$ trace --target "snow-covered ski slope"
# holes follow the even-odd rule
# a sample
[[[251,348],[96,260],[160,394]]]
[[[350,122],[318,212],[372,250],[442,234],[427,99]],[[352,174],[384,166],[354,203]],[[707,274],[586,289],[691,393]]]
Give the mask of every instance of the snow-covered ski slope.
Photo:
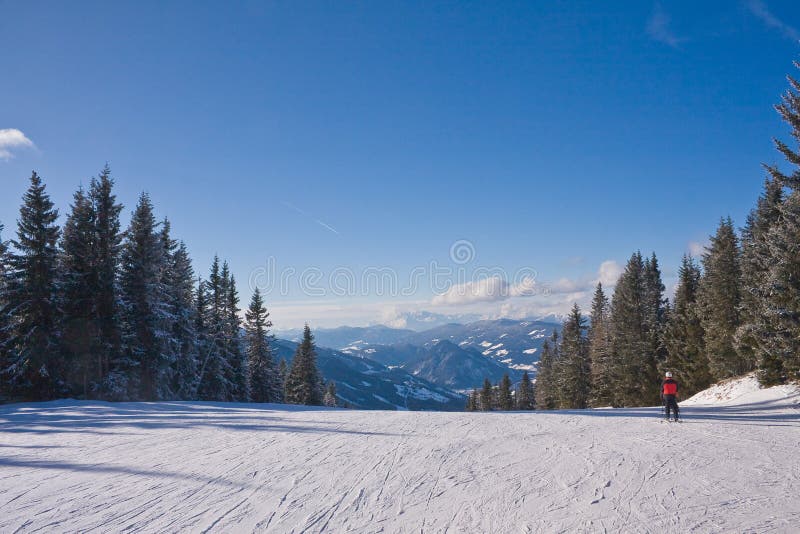
[[[658,424],[658,408],[541,413],[449,413],[354,411],[195,403],[106,403],[65,401],[0,407],[0,532],[144,531],[149,532],[471,532],[800,532],[800,415],[796,388],[765,394],[756,403],[683,407],[685,424]]]

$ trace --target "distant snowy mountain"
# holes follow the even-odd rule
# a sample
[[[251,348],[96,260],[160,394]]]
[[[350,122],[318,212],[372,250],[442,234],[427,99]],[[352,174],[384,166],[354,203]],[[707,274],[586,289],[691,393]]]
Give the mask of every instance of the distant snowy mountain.
[[[465,324],[450,323],[420,332],[383,326],[349,327],[315,330],[317,345],[339,350],[344,353],[373,360],[389,366],[397,366],[417,377],[423,378],[441,386],[461,391],[480,386],[486,376],[495,383],[507,372],[515,380],[519,379],[524,371],[535,373],[544,340],[551,335],[553,329],[561,329],[559,324],[547,321],[499,319],[477,321]]]
[[[468,348],[463,348],[447,340],[440,340],[425,343],[421,346],[405,343],[390,345],[352,345],[344,350],[348,353],[366,357],[392,367],[397,366],[417,377],[454,390],[463,391],[479,386],[487,377],[494,382],[498,382],[509,369],[505,365],[486,357],[476,350]],[[516,378],[517,372],[511,371],[512,375]]]
[[[462,348],[476,350],[486,357],[495,360],[511,370],[535,372],[544,340],[551,335],[554,328],[560,330],[560,325],[555,323],[531,320],[497,319],[499,320],[484,320],[466,324],[449,324],[410,336],[405,342],[420,345],[446,339]]]
[[[367,409],[456,411],[464,408],[464,397],[448,388],[433,383],[421,377],[414,376],[405,370],[398,367],[389,367],[378,362],[322,347],[318,347],[318,366],[324,378],[335,382],[337,387],[337,395],[351,407]],[[278,339],[273,343],[277,359],[284,358],[290,362],[296,347],[295,342]]]

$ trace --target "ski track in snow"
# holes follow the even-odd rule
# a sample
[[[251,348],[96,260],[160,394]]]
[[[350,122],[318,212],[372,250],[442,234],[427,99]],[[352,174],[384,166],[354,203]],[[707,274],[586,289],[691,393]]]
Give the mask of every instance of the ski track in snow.
[[[67,401],[0,406],[0,532],[384,532],[797,532],[800,526],[800,465],[797,461],[800,416],[795,395],[785,399],[740,406],[695,406],[682,408],[685,424],[658,424],[658,408],[522,413],[452,413],[353,411],[205,403],[108,403]]]

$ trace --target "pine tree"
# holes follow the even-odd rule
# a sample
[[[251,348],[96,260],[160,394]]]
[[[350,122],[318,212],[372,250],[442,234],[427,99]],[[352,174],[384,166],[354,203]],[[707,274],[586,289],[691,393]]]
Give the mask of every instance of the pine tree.
[[[800,189],[790,193],[780,207],[780,220],[769,232],[770,247],[774,261],[768,272],[767,283],[771,290],[768,300],[768,311],[771,329],[770,335],[763,344],[765,352],[781,363],[783,374],[775,381],[794,380],[800,379]]]
[[[591,310],[590,325],[588,332],[589,350],[589,357],[591,364],[591,388],[590,405],[596,407],[603,407],[612,405],[614,396],[614,384],[611,366],[612,362],[612,345],[609,303],[601,283],[598,283],[594,293]]]
[[[6,270],[8,249],[6,244],[2,237],[2,233],[4,226],[0,222],[0,403],[6,401],[11,395],[11,383],[5,371],[11,367],[10,354],[6,346],[8,338],[9,321],[7,315],[1,311],[5,309],[6,289]]]
[[[708,366],[708,361],[704,345],[704,332],[699,315],[697,299],[701,276],[700,269],[692,258],[685,255],[679,268],[678,283],[664,338],[666,359],[662,366],[662,371],[671,371],[676,379],[680,383],[683,394],[687,398],[710,385],[711,378]]]
[[[289,367],[287,363],[285,358],[281,358],[278,367],[278,376],[280,387],[278,392],[279,394],[279,398],[276,402],[282,403],[286,401],[284,397],[286,380],[288,376],[289,371]]]
[[[228,361],[229,374],[228,380],[231,385],[229,400],[241,402],[246,402],[249,396],[247,378],[248,374],[247,365],[247,358],[242,346],[241,327],[241,320],[239,314],[239,299],[234,276],[230,274],[227,261],[223,265],[223,280],[225,280],[226,296],[225,301],[223,323],[223,332],[226,357]]]
[[[530,379],[528,372],[524,371],[519,387],[517,399],[517,409],[524,411],[532,410],[535,408],[534,391],[533,384]]]
[[[479,407],[479,397],[480,393],[476,387],[473,391],[468,394],[467,398],[466,407],[466,411],[473,412],[478,411]]]
[[[245,326],[247,348],[250,400],[252,402],[279,402],[281,398],[280,391],[282,380],[274,363],[271,346],[272,336],[268,333],[273,324],[269,319],[269,314],[266,309],[260,291],[256,288],[246,315]]]
[[[549,340],[545,340],[543,344],[542,351],[537,371],[534,393],[535,405],[537,410],[551,410],[557,407],[556,393],[554,389],[553,377],[554,365],[556,362],[556,355],[551,347]]]
[[[498,387],[498,407],[500,410],[507,411],[513,410],[514,404],[511,389],[511,381],[509,375],[505,373]]]
[[[203,318],[204,346],[201,356],[201,366],[198,393],[199,399],[213,401],[223,401],[230,398],[232,388],[228,378],[230,373],[226,351],[224,331],[224,313],[226,289],[221,275],[219,258],[215,256],[213,260],[208,281],[202,284],[202,292],[204,312],[200,312],[200,302],[198,302],[198,316]]]
[[[323,404],[328,407],[337,407],[337,402],[335,382],[332,381],[327,384],[326,392],[323,400]]]
[[[145,400],[158,400],[170,398],[171,368],[172,362],[168,351],[169,323],[167,297],[162,275],[166,259],[161,235],[157,231],[157,226],[149,196],[143,192],[132,217],[122,252],[120,283],[124,349],[132,368],[128,374],[129,383],[120,382],[118,386],[127,386],[127,391],[116,391],[115,397],[129,396]]]
[[[663,343],[663,336],[666,323],[666,307],[667,301],[664,297],[665,287],[661,278],[661,274],[656,255],[652,253],[651,257],[645,260],[643,273],[644,281],[644,315],[650,354],[656,364],[665,358]],[[649,382],[658,383],[659,377],[655,365],[650,367],[651,375],[646,377]]]
[[[630,258],[623,273],[619,279],[613,297],[611,311],[612,345],[611,374],[613,378],[614,406],[636,406],[657,404],[659,396],[657,378],[656,356],[653,352],[652,317],[648,317],[648,304],[652,304],[653,294],[648,300],[648,284],[651,292],[654,278],[651,265],[650,280],[646,279],[645,264],[640,253],[636,252]]]
[[[746,287],[753,292],[754,301],[749,311],[745,300],[745,317],[750,313],[756,317],[750,339],[755,340],[755,355],[759,364],[759,378],[763,384],[768,385],[800,378],[800,278],[800,256],[797,245],[800,232],[800,152],[791,148],[779,139],[773,139],[776,147],[792,168],[791,173],[784,173],[776,165],[766,166],[774,185],[768,189],[763,200],[757,205],[758,226],[754,228],[754,254],[744,260],[755,260],[756,277],[748,279],[748,269],[744,269]],[[775,109],[791,129],[791,134],[795,141],[800,141],[800,82],[788,75],[790,86]],[[800,63],[794,62],[795,66],[800,68]]]
[[[196,328],[197,324],[194,273],[185,243],[179,242],[168,257],[168,267],[165,272],[165,283],[167,296],[168,314],[170,325],[169,350],[173,364],[171,390],[174,397],[183,400],[194,400],[199,366],[200,348]]]
[[[703,258],[704,275],[701,280],[698,295],[701,323],[705,333],[705,349],[712,377],[717,380],[740,375],[751,369],[751,363],[739,354],[734,345],[734,336],[740,323],[739,310],[741,299],[741,276],[738,241],[731,218],[722,220]]]
[[[81,188],[74,194],[72,207],[63,229],[59,267],[61,280],[61,302],[62,314],[60,324],[62,355],[67,371],[67,381],[72,392],[89,399],[100,386],[101,370],[97,368],[96,353],[102,350],[95,306],[95,292],[98,285],[98,273],[93,261],[96,238],[95,229],[95,214],[90,200]]]
[[[114,183],[109,166],[105,165],[98,178],[91,180],[89,195],[94,214],[94,244],[91,251],[92,263],[95,275],[94,301],[93,305],[99,338],[94,347],[96,360],[94,381],[104,390],[115,389],[113,384],[107,382],[112,369],[120,370],[125,365],[121,359],[121,332],[119,303],[120,299],[117,274],[120,263],[122,236],[119,217],[123,206],[116,203],[116,198],[112,191]]]
[[[776,226],[780,218],[780,208],[783,202],[783,187],[778,179],[769,179],[765,181],[764,192],[758,200],[756,207],[750,213],[742,233],[742,247],[741,262],[742,278],[741,323],[737,329],[735,339],[737,351],[741,357],[758,364],[760,381],[765,385],[772,385],[782,382],[784,374],[782,359],[778,358],[768,349],[772,328],[768,302],[770,298],[769,273],[773,260],[770,244],[770,230]]]
[[[285,401],[290,404],[321,405],[322,401],[322,381],[316,365],[316,349],[312,333],[307,323],[304,328],[303,339],[295,352],[285,386]]]
[[[57,307],[57,278],[58,252],[56,246],[60,232],[56,222],[58,216],[39,176],[34,172],[30,179],[30,187],[24,196],[18,222],[17,239],[11,242],[15,250],[8,255],[8,267],[5,274],[5,287],[4,308],[0,313],[9,318],[7,347],[10,353],[6,358],[9,365],[3,372],[7,376],[15,395],[29,400],[44,400],[56,398],[65,392],[64,370],[59,353],[59,341],[57,335],[57,326],[59,311]]]
[[[493,388],[491,383],[488,378],[485,378],[483,386],[480,393],[479,406],[480,411],[489,411],[493,410]]]
[[[584,334],[586,329],[586,320],[581,313],[578,305],[575,303],[562,329],[559,365],[557,367],[557,375],[559,404],[559,408],[578,409],[587,407],[590,393],[590,366],[588,344]]]

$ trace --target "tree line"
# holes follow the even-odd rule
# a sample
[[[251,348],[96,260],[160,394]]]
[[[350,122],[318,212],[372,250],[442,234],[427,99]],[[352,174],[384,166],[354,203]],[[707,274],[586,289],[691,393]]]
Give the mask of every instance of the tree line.
[[[169,220],[158,221],[148,194],[141,194],[126,231],[121,229],[120,215],[124,207],[116,201],[110,169],[107,165],[86,190],[78,188],[62,228],[57,224],[58,214],[38,173],[32,173],[29,187],[22,200],[15,239],[5,243],[0,233],[0,401],[35,401],[69,397],[111,400],[185,400],[283,402],[301,404],[336,404],[333,383],[325,397],[323,380],[316,366],[316,346],[308,324],[290,364],[275,361],[269,315],[260,292],[256,289],[242,322],[236,281],[227,262],[214,257],[207,279],[196,277],[186,245],[172,237]]]
[[[534,386],[535,409],[563,409],[610,406],[638,406],[658,404],[660,377],[669,370],[680,383],[685,398],[717,381],[756,371],[760,382],[766,386],[800,380],[800,153],[777,138],[773,143],[786,160],[787,172],[775,165],[764,165],[767,173],[763,192],[738,233],[731,218],[723,218],[699,262],[686,254],[679,267],[677,287],[672,301],[667,299],[656,254],[644,258],[639,251],[632,254],[609,299],[601,283],[596,285],[588,319],[575,304],[562,327],[560,336],[556,330],[543,346]],[[800,140],[800,83],[789,75],[789,88],[776,108],[795,140]],[[488,380],[481,391],[471,394],[467,409],[507,409],[506,395],[503,382],[493,389]]]

